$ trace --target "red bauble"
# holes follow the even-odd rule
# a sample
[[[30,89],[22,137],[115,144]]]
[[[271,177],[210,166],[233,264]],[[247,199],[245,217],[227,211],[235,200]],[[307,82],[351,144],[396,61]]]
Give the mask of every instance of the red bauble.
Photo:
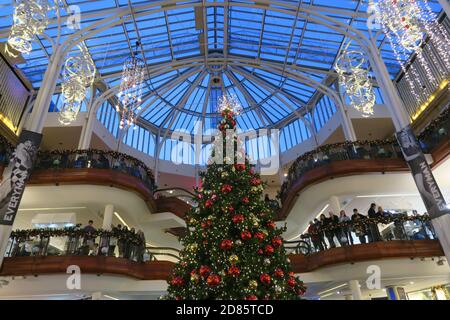
[[[295,278],[293,277],[289,277],[287,281],[287,283],[290,287],[294,287],[297,283]]]
[[[244,216],[241,214],[237,214],[233,216],[232,220],[234,224],[241,223],[244,221]]]
[[[281,268],[277,268],[274,272],[274,274],[275,276],[280,278],[284,277],[284,272]]]
[[[218,125],[220,126],[218,127],[220,131],[223,131],[224,130],[224,126],[221,124],[222,125]]]
[[[305,294],[305,290],[302,288],[301,288],[297,290],[297,295],[302,296]]]
[[[247,300],[258,300],[258,299],[255,295],[251,295],[249,296],[248,296],[244,299]]]
[[[231,240],[227,239],[223,240],[222,240],[220,244],[220,248],[223,250],[228,250],[232,248],[233,242]]]
[[[261,242],[263,241],[265,237],[264,233],[258,231],[258,233],[257,231],[254,235],[254,238],[258,239],[260,243]]]
[[[182,300],[184,299],[180,296],[176,296],[176,300]]]
[[[268,254],[269,254],[269,255],[274,253],[274,249],[273,246],[269,245],[266,245],[265,248],[265,253]]]
[[[274,229],[276,226],[275,222],[271,220],[267,222],[266,225],[268,227],[272,229]]]
[[[213,201],[211,199],[207,199],[209,200],[206,200],[205,205],[206,208],[210,208],[213,204]]]
[[[199,273],[202,277],[206,277],[211,271],[211,270],[208,266],[204,265],[202,265],[199,269]]]
[[[292,277],[294,276],[294,272],[291,271],[287,274]]]
[[[242,200],[243,203],[248,204],[249,202],[249,201],[248,197],[244,197]]]
[[[257,186],[261,184],[261,180],[257,178],[252,178],[250,182],[252,184],[250,185]]]
[[[226,194],[227,193],[231,192],[232,190],[232,186],[227,184],[224,184],[221,189],[221,192]]]
[[[282,245],[282,241],[280,237],[274,237],[271,242],[273,243],[271,244],[275,247],[280,247]]]
[[[235,210],[233,206],[229,206],[228,209],[229,213],[234,213]]]
[[[184,282],[184,279],[182,277],[178,276],[177,276],[173,278],[170,283],[172,284],[170,285],[179,286],[183,286]]]
[[[236,121],[234,120],[235,119],[231,120],[231,125],[234,127],[236,125]]]
[[[231,266],[228,271],[229,274],[233,276],[239,276],[240,274],[240,270],[239,268],[235,266]]]
[[[261,273],[260,280],[263,284],[270,284],[271,280],[271,278],[269,274],[263,273],[262,275]]]
[[[247,230],[246,230],[242,232],[241,235],[241,239],[243,240],[247,240],[252,238],[252,234]]]
[[[257,254],[261,255],[265,252],[261,249],[258,249],[257,252]]]
[[[215,286],[219,285],[221,281],[221,277],[218,275],[212,274],[210,275],[209,275],[206,281],[209,286]]]
[[[239,171],[244,171],[245,169],[245,164],[235,164],[235,169]]]
[[[201,228],[204,229],[207,227],[207,224],[204,222],[201,223]]]
[[[249,172],[250,172],[251,176],[252,175],[254,174],[254,170],[252,167]]]
[[[203,195],[201,194],[199,194],[197,195],[198,199],[202,199],[203,197]]]

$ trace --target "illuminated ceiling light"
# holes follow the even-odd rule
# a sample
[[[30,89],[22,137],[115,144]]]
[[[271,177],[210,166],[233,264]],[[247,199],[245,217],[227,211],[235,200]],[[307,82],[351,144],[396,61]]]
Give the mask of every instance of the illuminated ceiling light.
[[[367,60],[362,52],[358,51],[350,51],[344,50],[342,54],[338,57],[334,67],[338,75],[340,85],[344,88],[346,97],[348,97],[351,106],[360,112],[361,112],[363,117],[368,117],[373,115],[374,110],[373,110],[376,100],[375,94],[373,90],[371,79],[369,75]]]
[[[122,74],[120,86],[120,91],[118,95],[119,102],[116,108],[121,117],[120,124],[120,129],[122,129],[126,126],[129,127],[135,125],[137,113],[141,108],[142,98],[142,92],[145,75],[145,64],[143,60],[137,57],[137,50],[141,43],[137,42],[136,45],[136,52],[132,53],[132,56],[127,59],[124,64]]]
[[[83,101],[86,97],[86,89],[92,85],[94,81],[96,70],[95,65],[85,45],[78,45],[78,52],[74,55],[70,56],[65,62],[63,73],[63,81],[61,85],[61,89],[64,97],[64,104],[59,114],[59,120],[61,124],[68,125],[75,120],[80,110]]]
[[[221,112],[228,111],[232,111],[235,115],[239,115],[242,110],[242,107],[238,99],[235,94],[231,94],[229,95],[224,95],[218,99],[218,111]]]
[[[450,69],[450,38],[443,25],[439,23],[427,0],[420,1],[410,0],[379,0],[374,7],[377,21],[381,24],[383,32],[390,43],[397,61],[401,67],[411,92],[411,93],[417,101],[424,101],[420,94],[425,86],[423,76],[432,84],[437,87],[440,86],[439,82],[449,77]],[[428,45],[434,46],[434,50],[429,50],[426,59],[423,53],[423,42],[428,37]],[[417,61],[413,64],[405,65],[402,61],[415,53]],[[439,75],[439,80],[431,71],[436,68]],[[429,105],[422,105],[419,110],[424,109]],[[413,119],[418,118],[416,114]]]
[[[130,228],[129,226],[122,217],[116,212],[114,212],[114,214],[117,218],[122,224],[124,226],[128,228],[129,230]]]
[[[7,43],[15,50],[24,54],[29,54],[32,49],[32,42],[36,35],[42,34],[46,28],[49,22],[48,13],[52,8],[47,0],[18,0],[14,2],[13,26],[12,24]]]

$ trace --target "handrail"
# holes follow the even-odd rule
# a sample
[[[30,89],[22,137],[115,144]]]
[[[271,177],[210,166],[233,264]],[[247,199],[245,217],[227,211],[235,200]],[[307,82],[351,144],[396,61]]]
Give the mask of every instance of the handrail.
[[[424,240],[437,239],[430,218],[427,214],[410,216],[405,213],[401,213],[393,214],[385,212],[381,213],[377,213],[375,217],[368,217],[361,214],[346,221],[335,222],[330,218],[326,218],[321,221],[316,221],[308,228],[308,232],[301,234],[299,240],[292,242],[305,241],[311,246],[311,252],[317,252],[333,248],[337,246],[346,246],[360,244],[370,242],[404,240]]]
[[[7,257],[25,256],[70,256],[75,255],[79,256],[92,255],[118,257],[122,257],[130,260],[141,261],[145,260],[144,253],[148,254],[147,260],[156,260],[154,256],[168,256],[178,260],[180,251],[179,249],[168,247],[145,246],[145,239],[131,230],[114,228],[110,230],[95,229],[89,230],[78,226],[61,229],[38,229],[16,230],[11,233],[9,245],[6,254]],[[118,254],[115,253],[117,247]]]
[[[142,161],[123,153],[118,152],[93,149],[85,150],[65,150],[39,151],[34,170],[53,169],[61,169],[76,168],[74,169],[89,168],[116,170],[136,177],[143,181],[152,192],[156,189],[155,182],[152,170],[147,167]]]
[[[288,192],[293,184],[306,172],[312,169],[329,164],[334,161],[353,160],[359,159],[363,160],[382,159],[403,159],[402,153],[397,143],[390,139],[385,140],[363,141],[350,142],[350,141],[322,146],[297,158],[291,166],[289,170],[287,179],[282,185],[278,196],[283,203],[286,198]]]
[[[304,154],[296,159],[289,168],[286,181],[283,183],[277,196],[283,204],[296,181],[302,177],[304,173],[312,169],[323,166],[335,161],[350,160],[399,159],[404,160],[403,156],[397,141],[391,137],[391,139],[367,141],[347,141],[339,143],[324,145]],[[450,138],[450,108],[447,108],[441,115],[429,124],[418,136],[419,143],[425,153],[429,153],[441,143]]]

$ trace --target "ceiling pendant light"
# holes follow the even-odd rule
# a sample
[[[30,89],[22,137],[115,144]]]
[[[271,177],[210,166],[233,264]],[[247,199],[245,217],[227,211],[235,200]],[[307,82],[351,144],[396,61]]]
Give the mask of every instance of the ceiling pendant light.
[[[120,90],[118,94],[118,104],[116,105],[116,109],[120,116],[120,128],[135,126],[137,113],[141,108],[142,96],[142,92],[145,76],[145,62],[141,59],[137,57],[138,52],[139,42],[136,42],[136,51],[124,62],[120,86]]]
[[[42,34],[46,28],[49,22],[48,13],[51,9],[51,6],[47,0],[18,0],[14,2],[13,24],[11,28],[7,43],[15,50],[23,54],[29,54],[32,49],[32,42],[36,35]]]
[[[70,56],[65,62],[63,72],[63,80],[61,86],[62,93],[64,98],[64,104],[59,114],[59,120],[61,124],[68,125],[75,120],[80,110],[83,101],[86,97],[86,89],[92,85],[94,81],[96,70],[95,65],[87,49],[84,45],[78,45],[78,52],[75,54]]]
[[[345,50],[338,58],[334,67],[338,75],[340,85],[344,88],[346,97],[348,98],[351,106],[360,112],[361,112],[363,117],[370,117],[374,112],[373,108],[376,102],[376,98],[373,89],[371,78],[369,75],[367,60],[362,52],[358,51],[349,51]]]
[[[383,32],[390,43],[396,59],[401,67],[411,92],[417,102],[419,102],[428,97],[421,96],[422,91],[426,87],[428,83],[435,87],[439,86],[441,82],[449,77],[450,69],[450,38],[448,33],[442,25],[438,21],[436,15],[432,10],[427,0],[420,1],[410,0],[379,0],[374,7],[377,19],[382,28]],[[416,54],[416,63],[405,64],[404,60],[409,58],[412,54]],[[424,51],[424,42],[428,38],[428,46],[433,47],[433,50],[429,50],[425,56]],[[438,72],[432,72],[434,68]]]

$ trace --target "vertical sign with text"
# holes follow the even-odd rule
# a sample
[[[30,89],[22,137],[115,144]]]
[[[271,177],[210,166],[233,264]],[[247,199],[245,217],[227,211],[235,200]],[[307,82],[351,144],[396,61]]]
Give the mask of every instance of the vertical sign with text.
[[[30,176],[34,161],[42,139],[42,135],[34,132],[23,130],[19,138],[19,141],[15,150],[10,160],[8,167],[4,170],[2,179],[0,183],[0,225],[12,225],[18,210],[19,206],[25,187],[26,182]]]
[[[397,139],[401,148],[403,155],[409,166],[419,192],[431,218],[436,218],[448,212],[445,200],[435,180],[430,167],[427,162],[415,136],[410,126],[408,126],[396,133]]]

